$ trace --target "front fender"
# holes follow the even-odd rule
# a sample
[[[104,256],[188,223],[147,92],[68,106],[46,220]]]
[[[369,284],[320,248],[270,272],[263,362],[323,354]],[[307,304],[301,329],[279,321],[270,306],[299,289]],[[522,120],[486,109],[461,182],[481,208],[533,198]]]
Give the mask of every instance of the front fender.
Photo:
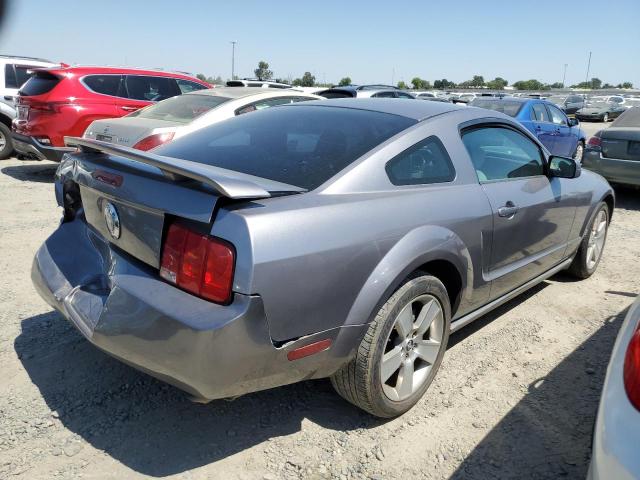
[[[427,225],[413,229],[405,235],[388,251],[375,268],[363,286],[350,310],[345,325],[354,325],[371,322],[380,308],[408,275],[426,263],[435,260],[442,260],[450,262],[457,269],[462,285],[461,298],[466,298],[470,292],[469,285],[473,285],[473,267],[470,255],[467,248],[460,238],[452,231],[440,226]]]

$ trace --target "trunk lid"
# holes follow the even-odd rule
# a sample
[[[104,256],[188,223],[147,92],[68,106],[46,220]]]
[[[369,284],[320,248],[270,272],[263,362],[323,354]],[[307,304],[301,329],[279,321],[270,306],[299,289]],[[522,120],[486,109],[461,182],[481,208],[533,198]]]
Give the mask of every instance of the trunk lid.
[[[601,136],[602,157],[609,158],[627,160],[640,160],[640,128],[628,127],[612,127],[602,131]]]
[[[168,219],[179,218],[197,222],[205,233],[209,232],[219,202],[243,201],[270,197],[277,194],[296,193],[304,191],[300,188],[245,174],[189,161],[165,157],[89,139],[66,138],[67,145],[80,147],[80,153],[65,156],[56,174],[56,188],[59,202],[66,208],[73,200],[69,194],[77,184],[76,194],[81,202],[87,223],[105,239],[131,255],[155,268],[159,268],[163,236]]]
[[[141,140],[153,134],[174,131],[182,125],[176,122],[152,119],[133,117],[124,117],[116,119],[107,119],[94,121],[86,130],[84,137],[121,145],[132,147]]]

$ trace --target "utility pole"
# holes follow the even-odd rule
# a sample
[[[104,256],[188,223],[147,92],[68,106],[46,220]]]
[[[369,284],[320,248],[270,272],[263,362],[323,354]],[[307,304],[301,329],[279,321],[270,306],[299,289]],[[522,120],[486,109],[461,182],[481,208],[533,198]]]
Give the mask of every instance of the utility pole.
[[[395,85],[394,81],[395,79],[395,68],[393,68],[392,71],[391,85]]]
[[[562,87],[564,90],[565,86],[566,74],[568,64],[565,63],[564,66],[564,71],[563,76]]]
[[[589,54],[587,70],[585,82],[586,83],[588,84],[589,82],[590,63],[591,61],[591,59],[592,53],[590,50]]]
[[[238,41],[233,41],[229,42],[232,44],[232,56],[231,71],[232,75],[231,76],[231,80],[234,80],[235,78],[235,46],[237,42]]]

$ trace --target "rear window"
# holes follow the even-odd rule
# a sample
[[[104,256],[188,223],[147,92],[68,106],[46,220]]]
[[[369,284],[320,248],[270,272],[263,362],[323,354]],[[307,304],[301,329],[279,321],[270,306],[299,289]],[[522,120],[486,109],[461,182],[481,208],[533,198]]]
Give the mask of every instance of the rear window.
[[[229,100],[229,98],[218,96],[191,94],[173,97],[133,113],[128,116],[135,117],[168,121],[182,123],[186,124],[198,117]]]
[[[395,115],[369,111],[331,107],[298,105],[293,107],[277,107],[241,116],[207,127],[155,149],[153,153],[194,161],[297,186],[310,190],[314,189],[339,172],[365,153],[394,135],[417,122],[412,119]]]
[[[621,115],[612,123],[611,127],[631,127],[640,128],[640,107],[633,107],[628,110]]]
[[[59,83],[61,79],[51,74],[43,72],[39,72],[30,78],[21,88],[19,92],[21,96],[33,96],[42,95],[49,92]]]
[[[186,80],[181,79],[177,79],[177,83],[180,90],[182,94],[200,90],[208,88],[198,83]]]
[[[512,102],[501,100],[495,100],[477,99],[472,102],[472,106],[488,109],[500,112],[513,117],[517,116],[521,109],[524,103],[516,102]]]

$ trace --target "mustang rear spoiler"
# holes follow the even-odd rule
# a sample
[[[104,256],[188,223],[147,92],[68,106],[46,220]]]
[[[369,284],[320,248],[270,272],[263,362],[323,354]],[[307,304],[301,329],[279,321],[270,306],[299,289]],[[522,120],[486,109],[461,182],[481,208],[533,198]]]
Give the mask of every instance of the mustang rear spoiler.
[[[98,152],[126,158],[158,168],[167,177],[174,180],[184,178],[198,181],[211,187],[222,196],[232,199],[255,199],[272,197],[272,192],[291,193],[298,193],[306,191],[305,189],[287,184],[240,173],[192,161],[162,156],[128,147],[113,144],[97,140],[74,137],[64,137],[65,145],[72,147],[77,147],[84,152]]]

